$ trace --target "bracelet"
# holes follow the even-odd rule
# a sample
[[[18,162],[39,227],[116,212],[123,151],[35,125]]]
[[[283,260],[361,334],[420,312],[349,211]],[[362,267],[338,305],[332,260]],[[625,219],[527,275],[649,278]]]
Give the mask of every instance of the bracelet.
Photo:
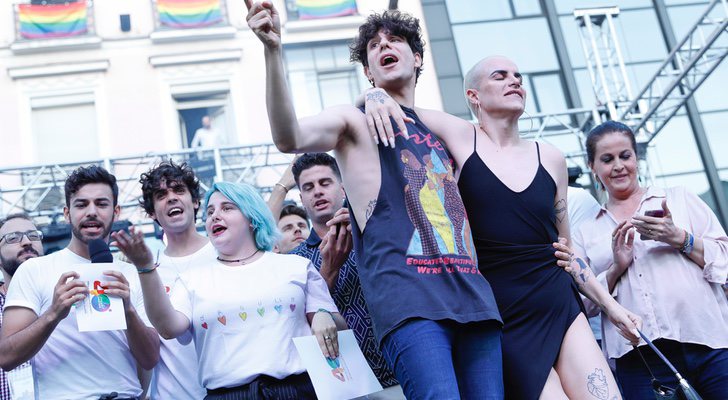
[[[680,251],[686,255],[690,255],[692,253],[694,245],[694,238],[693,234],[688,233],[688,239],[687,237],[686,242],[683,246]]]
[[[330,315],[333,320],[334,318],[334,317],[332,313],[330,311],[323,308],[319,308],[316,312],[316,313],[320,312],[324,312]]]
[[[277,185],[283,188],[283,189],[286,193],[289,192],[290,189],[281,183],[279,182],[275,183],[275,185]]]
[[[689,243],[689,234],[685,229],[684,231],[684,239],[682,243],[678,248],[681,252]]]
[[[160,264],[156,263],[152,265],[154,266],[150,268],[141,269],[137,269],[138,274],[142,274],[149,273],[155,270],[159,265]]]

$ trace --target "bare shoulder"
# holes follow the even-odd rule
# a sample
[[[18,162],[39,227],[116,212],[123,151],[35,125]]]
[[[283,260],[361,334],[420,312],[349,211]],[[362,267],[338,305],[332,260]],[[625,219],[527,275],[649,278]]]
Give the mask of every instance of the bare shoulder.
[[[543,166],[559,187],[567,184],[568,178],[566,162],[562,152],[557,148],[550,144],[538,141],[541,157],[541,162]]]
[[[537,141],[541,155],[542,162],[546,167],[557,168],[565,167],[565,159],[563,153],[557,148],[551,144],[540,141]]]
[[[460,118],[442,111],[416,107],[415,110],[418,116],[422,121],[426,125],[432,130],[437,129],[442,131],[447,134],[448,133],[468,131],[472,131],[472,124],[469,122]]]
[[[472,154],[472,141],[475,128],[470,122],[458,117],[442,111],[422,108],[416,108],[416,113],[423,123],[442,141],[448,149],[455,157],[457,162],[460,156],[466,156]]]

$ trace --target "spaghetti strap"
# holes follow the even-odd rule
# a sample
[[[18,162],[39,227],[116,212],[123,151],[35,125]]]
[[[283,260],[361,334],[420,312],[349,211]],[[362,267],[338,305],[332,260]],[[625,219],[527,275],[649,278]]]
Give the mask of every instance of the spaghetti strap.
[[[541,163],[540,154],[540,150],[539,143],[537,142],[535,142],[537,150],[537,154],[539,166]]]
[[[476,147],[477,139],[477,131],[475,127],[476,126],[473,126],[474,142],[474,148],[473,152],[475,153],[477,150],[477,145]]]

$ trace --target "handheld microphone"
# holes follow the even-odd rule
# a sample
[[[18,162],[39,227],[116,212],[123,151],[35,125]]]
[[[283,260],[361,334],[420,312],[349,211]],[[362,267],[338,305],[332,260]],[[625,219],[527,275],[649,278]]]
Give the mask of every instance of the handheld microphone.
[[[100,239],[94,239],[88,242],[88,247],[89,255],[92,263],[112,263],[114,260],[108,245],[104,240]]]

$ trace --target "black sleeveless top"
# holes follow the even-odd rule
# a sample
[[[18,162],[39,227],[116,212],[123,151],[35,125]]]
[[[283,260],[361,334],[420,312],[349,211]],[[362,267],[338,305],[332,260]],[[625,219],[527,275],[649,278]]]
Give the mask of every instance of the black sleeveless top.
[[[555,364],[566,331],[583,308],[576,285],[571,276],[556,264],[552,243],[558,240],[554,203],[557,185],[541,163],[539,146],[536,142],[537,171],[530,185],[521,192],[512,191],[492,172],[476,152],[474,138],[474,150],[463,166],[459,181],[459,187],[472,227],[481,272],[491,284],[504,322],[502,347],[503,345],[505,397],[516,399],[538,399],[551,369]]]
[[[419,119],[413,110],[401,107],[415,122],[407,125],[409,140],[397,131],[394,149],[379,144],[378,148],[381,173],[381,185],[375,208],[362,234],[352,213],[354,244],[361,284],[372,319],[375,334],[380,341],[392,330],[410,318],[421,318],[433,320],[452,320],[463,323],[488,320],[500,320],[491,288],[479,271],[469,223],[455,180],[450,156],[442,144]]]

